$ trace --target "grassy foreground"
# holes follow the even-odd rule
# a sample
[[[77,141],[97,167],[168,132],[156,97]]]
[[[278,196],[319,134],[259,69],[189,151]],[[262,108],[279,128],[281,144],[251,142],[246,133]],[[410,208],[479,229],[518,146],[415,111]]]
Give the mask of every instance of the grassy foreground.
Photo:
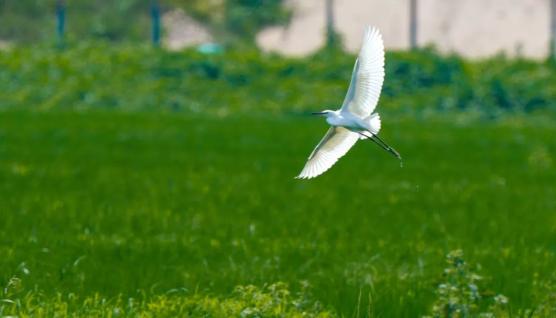
[[[277,316],[413,317],[448,314],[450,310],[473,313],[498,311],[499,315],[553,317],[556,306],[556,173],[554,166],[556,129],[552,121],[521,119],[486,122],[446,119],[394,119],[384,115],[383,137],[404,155],[404,167],[374,145],[361,142],[329,172],[314,181],[294,181],[311,149],[325,132],[324,122],[299,116],[263,117],[222,117],[161,113],[8,111],[0,114],[0,315],[63,316],[69,313],[85,316]]]

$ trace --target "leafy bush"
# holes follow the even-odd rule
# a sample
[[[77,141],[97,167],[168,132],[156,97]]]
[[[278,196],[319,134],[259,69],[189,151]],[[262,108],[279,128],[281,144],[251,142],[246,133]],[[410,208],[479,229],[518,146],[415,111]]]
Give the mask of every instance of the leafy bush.
[[[284,0],[223,0],[217,1],[195,0],[185,2],[177,0],[173,0],[176,6],[183,6],[192,15],[197,19],[208,25],[220,35],[225,34],[230,37],[237,39],[245,39],[252,42],[257,32],[262,28],[269,25],[284,24],[288,22],[291,16],[291,10],[283,6]]]
[[[236,112],[296,112],[339,106],[348,87],[354,57],[335,50],[325,50],[307,58],[293,59],[262,53],[254,49],[240,49],[232,47],[222,54],[205,55],[193,50],[178,52],[168,52],[141,45],[110,45],[102,42],[76,45],[64,50],[47,47],[20,47],[0,53],[0,88],[4,93],[0,98],[0,107],[27,107],[40,109],[63,108],[111,108],[153,110],[184,110],[217,114]],[[507,111],[529,112],[539,110],[556,110],[556,78],[553,66],[545,63],[500,58],[472,63],[455,56],[441,56],[430,48],[415,52],[392,52],[387,54],[386,73],[382,103],[387,105],[380,110],[411,112],[427,110],[439,111],[473,109],[492,116]]]
[[[479,283],[483,278],[475,272],[465,261],[461,250],[456,250],[449,253],[446,258],[447,266],[444,270],[442,282],[438,284],[436,292],[437,298],[433,306],[432,313],[432,317],[437,318],[478,317],[488,318],[489,317],[509,317],[508,307],[507,309],[508,298],[503,295],[481,290],[479,287]]]

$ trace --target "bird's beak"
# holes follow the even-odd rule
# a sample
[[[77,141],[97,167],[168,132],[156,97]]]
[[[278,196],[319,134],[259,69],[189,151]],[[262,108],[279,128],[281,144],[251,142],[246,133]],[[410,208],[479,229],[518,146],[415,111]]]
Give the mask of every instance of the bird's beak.
[[[327,113],[324,111],[320,111],[322,112],[313,112],[310,114],[315,115],[323,115]]]

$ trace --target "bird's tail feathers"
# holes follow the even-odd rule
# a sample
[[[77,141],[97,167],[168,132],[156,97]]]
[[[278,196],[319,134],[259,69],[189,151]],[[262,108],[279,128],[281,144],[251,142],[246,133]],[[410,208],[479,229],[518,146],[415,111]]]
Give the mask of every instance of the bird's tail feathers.
[[[366,124],[368,128],[368,132],[365,132],[361,133],[360,139],[364,139],[371,138],[372,135],[369,132],[375,135],[380,131],[381,127],[381,122],[380,117],[378,113],[374,113],[364,119],[364,121]]]
[[[377,135],[381,128],[381,124],[380,115],[377,113],[373,113],[375,114],[372,114],[366,118],[365,117],[365,122],[368,124],[370,132]]]

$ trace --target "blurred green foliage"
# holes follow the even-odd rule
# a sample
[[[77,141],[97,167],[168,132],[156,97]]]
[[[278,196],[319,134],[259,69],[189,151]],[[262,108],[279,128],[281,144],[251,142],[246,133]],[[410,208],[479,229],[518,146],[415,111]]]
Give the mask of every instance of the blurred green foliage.
[[[253,39],[257,31],[265,26],[275,24],[284,24],[290,19],[290,11],[286,9],[282,4],[284,0],[227,0],[225,6],[225,26],[231,34],[246,35],[248,38]]]
[[[173,3],[186,9],[189,14],[208,25],[216,34],[228,40],[247,40],[247,42],[252,42],[257,32],[266,26],[273,25],[285,24],[289,21],[292,11],[284,6],[285,0],[214,0],[210,1],[204,0],[197,0],[187,1],[175,0]]]
[[[262,53],[254,49],[240,49],[232,47],[220,54],[206,55],[193,50],[170,52],[153,48],[147,45],[112,45],[106,42],[76,44],[64,50],[48,47],[17,47],[0,53],[0,89],[5,93],[0,96],[0,108],[25,107],[42,109],[61,108],[100,108],[185,110],[199,112],[226,114],[234,112],[297,112],[339,106],[346,91],[355,57],[336,50],[324,50],[308,58],[293,59]],[[510,112],[556,111],[556,84],[556,74],[554,66],[548,63],[523,60],[511,60],[500,57],[477,62],[470,62],[455,56],[441,56],[431,49],[424,49],[419,51],[387,53],[386,76],[381,103],[386,105],[378,110],[406,112],[473,110],[489,116]]]
[[[116,1],[106,0],[89,1],[85,0],[66,1],[66,37],[70,39],[87,39],[91,40],[100,39],[115,41],[128,40],[126,41],[149,40],[150,30],[149,1],[135,0],[120,0]],[[22,43],[50,42],[56,37],[56,0],[48,0],[18,1],[12,0],[0,0],[0,20],[2,24],[0,31],[0,39]]]
[[[101,39],[113,41],[148,41],[150,33],[150,7],[151,1],[139,0],[120,0],[116,1],[106,0],[72,0],[66,2],[66,37],[70,39],[86,39],[90,40]],[[243,40],[251,41],[258,30],[268,25],[286,23],[290,16],[290,11],[283,6],[283,0],[194,0],[190,1],[178,0],[159,0],[160,5],[163,11],[179,8],[185,9],[187,13],[209,26],[216,34],[224,39]],[[50,41],[54,39],[56,18],[55,16],[56,0],[28,1],[0,0],[0,20],[2,24],[0,28],[0,40],[13,41],[23,43],[33,43],[39,41]]]

